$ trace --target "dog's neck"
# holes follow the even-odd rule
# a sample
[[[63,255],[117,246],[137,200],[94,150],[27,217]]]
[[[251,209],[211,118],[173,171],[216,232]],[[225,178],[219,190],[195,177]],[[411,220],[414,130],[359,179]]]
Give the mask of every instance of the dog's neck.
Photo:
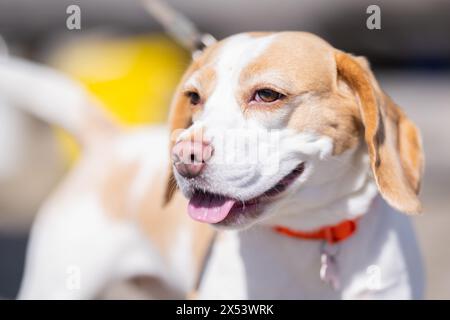
[[[330,226],[335,225],[344,220],[353,219],[366,213],[369,209],[374,198],[378,193],[376,185],[370,174],[368,159],[365,149],[360,147],[350,154],[346,155],[344,159],[331,160],[336,162],[350,161],[351,165],[340,166],[334,170],[343,170],[337,179],[331,180],[325,180],[318,184],[306,185],[299,193],[294,204],[288,204],[273,209],[278,211],[262,223],[269,226],[281,225],[293,229],[308,231],[320,228],[324,226]]]

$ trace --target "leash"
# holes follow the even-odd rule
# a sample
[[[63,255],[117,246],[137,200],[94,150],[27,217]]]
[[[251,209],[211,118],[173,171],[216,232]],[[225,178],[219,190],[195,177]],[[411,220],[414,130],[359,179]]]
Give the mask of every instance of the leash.
[[[9,56],[9,52],[8,47],[6,42],[0,34],[0,58],[7,57]]]
[[[142,3],[147,12],[152,16],[164,27],[165,31],[173,37],[180,44],[191,52],[194,58],[206,47],[216,42],[216,39],[210,34],[200,32],[197,28],[194,23],[181,13],[168,5],[167,3],[160,0],[141,0]]]

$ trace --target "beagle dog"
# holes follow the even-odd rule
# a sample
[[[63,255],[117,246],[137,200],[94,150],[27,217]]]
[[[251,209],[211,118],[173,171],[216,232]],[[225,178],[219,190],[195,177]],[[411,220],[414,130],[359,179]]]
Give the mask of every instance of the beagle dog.
[[[0,77],[0,88],[11,87],[14,79],[26,84],[34,103],[50,111],[44,116],[72,131],[85,147],[82,157],[63,183],[43,206],[32,230],[20,298],[93,298],[113,282],[123,279],[137,281],[147,279],[147,288],[154,297],[181,297],[196,288],[196,298],[219,299],[415,299],[423,297],[424,283],[420,254],[409,217],[400,213],[415,214],[422,210],[418,195],[423,165],[423,155],[419,131],[406,115],[380,88],[366,60],[336,49],[315,35],[301,32],[237,34],[210,46],[192,62],[175,93],[169,119],[170,127],[121,130],[94,108],[80,92],[75,96],[74,86],[49,75],[33,78],[28,74],[11,71],[6,80]],[[19,100],[27,97],[9,92]],[[215,241],[211,241],[214,230],[218,231]],[[37,74],[51,71],[35,70]],[[50,99],[57,94],[60,99]]]

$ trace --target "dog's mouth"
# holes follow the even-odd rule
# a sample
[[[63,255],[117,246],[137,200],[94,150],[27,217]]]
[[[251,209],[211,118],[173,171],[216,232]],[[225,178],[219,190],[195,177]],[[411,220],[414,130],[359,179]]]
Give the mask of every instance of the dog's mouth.
[[[273,201],[293,183],[304,171],[304,163],[302,162],[293,170],[272,187],[257,197],[244,201],[239,200],[222,195],[207,192],[200,190],[195,190],[193,196],[189,199],[188,212],[191,218],[198,221],[214,224],[228,224],[231,220],[235,220],[239,215],[250,215],[254,216],[260,213],[263,206]]]

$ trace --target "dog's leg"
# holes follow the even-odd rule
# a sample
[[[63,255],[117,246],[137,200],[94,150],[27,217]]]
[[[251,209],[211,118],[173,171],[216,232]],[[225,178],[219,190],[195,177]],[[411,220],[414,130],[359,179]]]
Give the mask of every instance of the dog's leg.
[[[110,283],[122,279],[130,278],[137,275],[159,276],[159,272],[164,269],[160,264],[160,260],[153,249],[132,222],[122,221],[116,221],[105,215],[97,199],[91,194],[68,194],[67,190],[63,190],[64,199],[57,195],[41,210],[33,227],[29,244],[25,272],[19,296],[20,299],[86,299],[93,298]]]

